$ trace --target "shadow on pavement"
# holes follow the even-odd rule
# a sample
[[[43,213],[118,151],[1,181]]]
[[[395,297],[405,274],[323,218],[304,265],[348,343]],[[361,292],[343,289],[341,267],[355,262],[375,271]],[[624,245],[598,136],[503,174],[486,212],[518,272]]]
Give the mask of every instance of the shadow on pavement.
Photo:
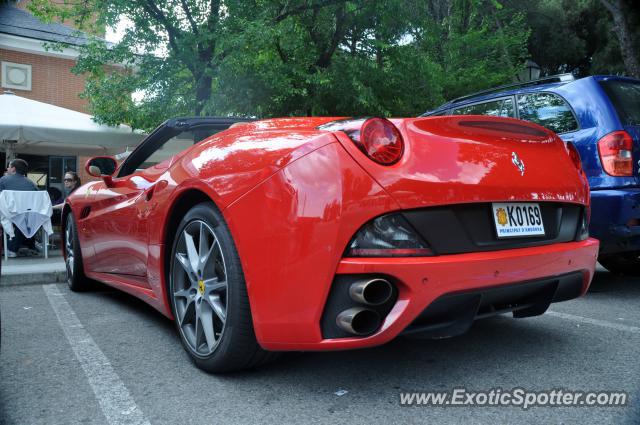
[[[605,270],[599,268],[596,272],[589,291],[591,293],[608,293],[636,297],[640,297],[640,277],[616,275]]]

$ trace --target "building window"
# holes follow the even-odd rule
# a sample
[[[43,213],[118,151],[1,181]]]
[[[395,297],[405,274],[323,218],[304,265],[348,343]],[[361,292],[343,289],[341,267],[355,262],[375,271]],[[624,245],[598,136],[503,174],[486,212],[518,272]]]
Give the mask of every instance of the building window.
[[[1,64],[1,84],[3,88],[12,89],[31,91],[32,83],[32,69],[31,65],[14,63],[2,61]]]

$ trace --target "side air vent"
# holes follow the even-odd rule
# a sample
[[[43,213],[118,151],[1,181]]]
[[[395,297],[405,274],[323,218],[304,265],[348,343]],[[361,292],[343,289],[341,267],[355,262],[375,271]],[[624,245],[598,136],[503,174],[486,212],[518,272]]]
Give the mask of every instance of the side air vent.
[[[84,219],[89,216],[89,215],[91,211],[91,207],[89,206],[83,207],[80,213],[79,219]]]

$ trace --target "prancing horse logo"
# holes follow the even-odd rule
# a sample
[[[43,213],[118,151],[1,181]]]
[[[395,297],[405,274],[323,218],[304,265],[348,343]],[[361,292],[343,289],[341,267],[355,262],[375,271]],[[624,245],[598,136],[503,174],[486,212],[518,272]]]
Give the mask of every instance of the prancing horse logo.
[[[524,163],[518,156],[515,152],[512,152],[512,162],[519,170],[522,176],[523,176],[525,171],[525,167]]]

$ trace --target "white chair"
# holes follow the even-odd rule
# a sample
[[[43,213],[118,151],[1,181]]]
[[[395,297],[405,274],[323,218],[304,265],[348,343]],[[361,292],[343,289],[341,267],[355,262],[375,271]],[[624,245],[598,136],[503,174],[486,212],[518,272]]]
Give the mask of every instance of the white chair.
[[[3,228],[5,260],[8,260],[7,236],[14,237],[14,225],[23,233],[26,238],[30,238],[34,236],[38,230],[42,230],[43,234],[42,240],[45,258],[48,258],[48,238],[53,232],[51,221],[51,217],[53,212],[50,197],[46,191],[23,191],[3,190],[0,194],[0,222]]]

